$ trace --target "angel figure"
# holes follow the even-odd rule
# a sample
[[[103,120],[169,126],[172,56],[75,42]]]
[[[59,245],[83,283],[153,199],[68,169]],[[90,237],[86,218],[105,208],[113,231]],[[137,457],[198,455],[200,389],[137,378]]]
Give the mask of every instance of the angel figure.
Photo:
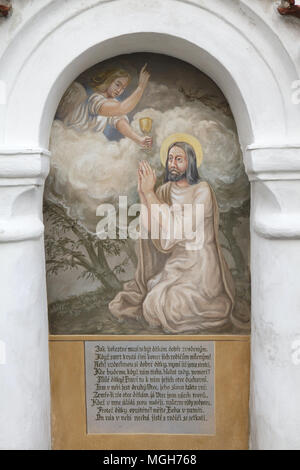
[[[107,124],[109,124],[117,129],[122,135],[131,139],[142,147],[148,149],[152,147],[152,138],[149,136],[142,136],[136,133],[134,129],[130,125],[127,113],[131,112],[137,105],[142,97],[150,77],[149,73],[146,69],[146,63],[140,72],[138,85],[131,95],[122,101],[119,101],[115,98],[121,96],[130,82],[131,78],[130,74],[126,71],[122,69],[115,69],[107,70],[99,74],[92,79],[91,85],[94,91],[89,97],[83,85],[75,81],[67,90],[63,96],[57,111],[56,118],[61,120],[66,127],[75,129],[79,132],[88,131],[103,132]]]

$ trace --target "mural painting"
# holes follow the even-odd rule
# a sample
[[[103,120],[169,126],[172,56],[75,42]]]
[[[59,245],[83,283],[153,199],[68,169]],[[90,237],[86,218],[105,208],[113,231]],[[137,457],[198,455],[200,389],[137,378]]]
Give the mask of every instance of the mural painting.
[[[120,56],[98,64],[80,75],[66,91],[57,110],[51,133],[51,170],[46,185],[44,204],[48,295],[50,333],[55,334],[182,334],[247,333],[250,327],[249,214],[250,195],[235,124],[230,108],[222,93],[209,78],[189,64],[171,57],[146,53]]]

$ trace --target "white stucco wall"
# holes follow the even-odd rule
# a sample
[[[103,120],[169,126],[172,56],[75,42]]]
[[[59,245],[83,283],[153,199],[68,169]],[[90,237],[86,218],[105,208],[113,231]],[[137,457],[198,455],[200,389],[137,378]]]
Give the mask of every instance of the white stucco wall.
[[[0,20],[0,82],[3,91],[0,112],[0,339],[6,347],[6,364],[0,364],[0,448],[46,448],[50,446],[47,311],[43,246],[42,201],[43,183],[49,167],[48,143],[52,120],[60,98],[71,81],[81,72],[95,63],[121,53],[148,51],[169,54],[190,62],[212,78],[222,90],[230,103],[236,120],[246,168],[252,187],[251,228],[252,322],[251,408],[251,448],[300,448],[300,376],[296,348],[300,338],[300,291],[298,287],[300,248],[300,135],[300,96],[292,87],[299,80],[300,70],[299,38],[300,20],[280,17],[276,10],[277,2],[270,0],[193,0],[109,0],[31,0],[15,0],[13,16]]]

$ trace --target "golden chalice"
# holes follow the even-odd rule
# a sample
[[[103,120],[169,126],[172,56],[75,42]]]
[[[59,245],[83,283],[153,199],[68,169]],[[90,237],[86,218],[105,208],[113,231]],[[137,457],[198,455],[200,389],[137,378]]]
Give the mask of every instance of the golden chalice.
[[[145,136],[150,136],[150,132],[151,134],[153,120],[151,118],[147,117],[144,117],[139,119],[139,123],[140,129]],[[152,150],[149,148],[145,148],[143,149],[147,152],[149,152]]]

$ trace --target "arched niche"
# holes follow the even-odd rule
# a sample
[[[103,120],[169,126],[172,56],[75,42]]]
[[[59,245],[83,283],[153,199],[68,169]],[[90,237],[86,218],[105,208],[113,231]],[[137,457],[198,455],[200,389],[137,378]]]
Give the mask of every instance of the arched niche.
[[[5,404],[2,422],[11,424],[8,430],[0,429],[4,448],[45,448],[50,446],[48,351],[42,212],[43,181],[48,170],[48,144],[51,125],[58,103],[65,89],[81,72],[96,63],[118,54],[143,51],[162,53],[183,59],[197,67],[213,79],[228,99],[237,124],[246,168],[253,183],[251,223],[252,237],[252,315],[254,327],[252,339],[251,424],[252,446],[257,447],[296,446],[296,433],[300,413],[293,365],[288,351],[300,327],[296,309],[298,296],[296,286],[281,275],[283,271],[296,272],[300,260],[298,253],[299,225],[294,215],[298,210],[294,202],[299,195],[298,181],[300,168],[299,139],[298,135],[299,109],[291,100],[291,84],[298,78],[296,66],[274,28],[247,1],[208,1],[197,2],[177,0],[156,1],[144,3],[121,0],[101,1],[97,0],[64,2],[52,0],[35,7],[32,13],[26,10],[23,21],[15,28],[0,60],[1,78],[6,84],[7,100],[0,114],[0,167],[3,214],[1,236],[4,263],[1,272],[4,292],[3,303],[5,312],[15,312],[12,324],[3,315],[1,328],[12,366],[3,370],[3,383],[10,384],[26,374],[26,388],[4,386],[1,390],[1,402]],[[20,206],[23,192],[30,207],[24,216],[14,211],[16,197]],[[27,197],[28,185],[37,187],[34,200]],[[281,314],[288,304],[288,314],[283,323]],[[273,405],[274,399],[280,404],[274,414]],[[282,383],[288,387],[288,400]],[[22,272],[22,290],[20,290],[20,272]],[[286,239],[292,239],[287,247]]]

